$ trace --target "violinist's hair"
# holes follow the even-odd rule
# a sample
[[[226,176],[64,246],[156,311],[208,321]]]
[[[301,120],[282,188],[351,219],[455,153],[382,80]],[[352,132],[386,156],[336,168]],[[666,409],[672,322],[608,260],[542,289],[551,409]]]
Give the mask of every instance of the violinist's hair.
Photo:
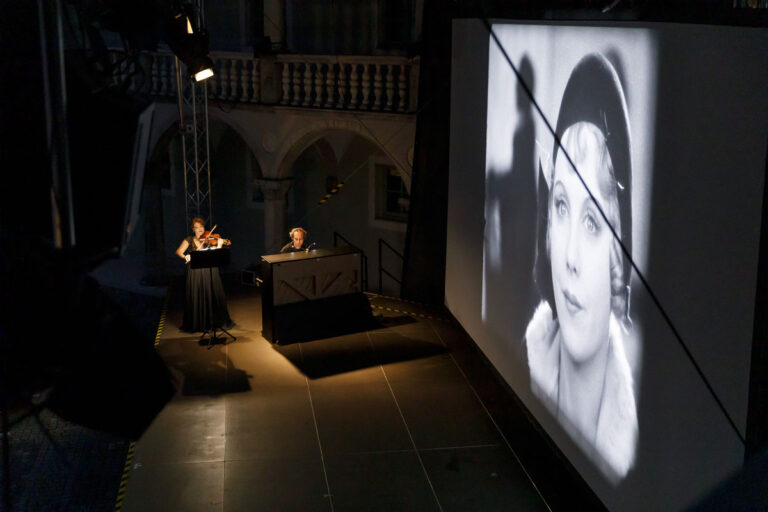
[[[292,238],[295,231],[301,231],[305,238],[308,232],[303,228],[301,227],[295,227],[289,231],[289,237]]]
[[[192,219],[190,226],[193,230],[196,223],[200,223],[203,226],[205,226],[205,221],[204,219],[199,217],[196,217]]]

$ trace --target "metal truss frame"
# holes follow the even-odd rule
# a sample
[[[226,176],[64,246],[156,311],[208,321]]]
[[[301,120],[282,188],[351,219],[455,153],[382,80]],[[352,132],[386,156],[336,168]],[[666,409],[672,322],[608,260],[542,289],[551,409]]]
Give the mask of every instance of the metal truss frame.
[[[175,57],[175,65],[178,101],[184,172],[185,202],[186,223],[189,227],[193,218],[202,217],[209,228],[213,221],[211,190],[211,181],[208,120],[207,85],[205,81],[199,83],[182,73],[182,63]]]

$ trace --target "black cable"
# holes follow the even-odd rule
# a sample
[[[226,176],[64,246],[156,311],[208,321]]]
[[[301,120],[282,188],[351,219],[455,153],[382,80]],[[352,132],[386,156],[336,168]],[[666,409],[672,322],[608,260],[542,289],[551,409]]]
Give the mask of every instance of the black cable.
[[[480,17],[493,40],[514,73],[518,82],[522,87],[529,99],[555,140],[557,148],[565,157],[587,192],[613,236],[620,246],[624,255],[628,260],[646,290],[679,344],[730,425],[736,434],[742,445],[746,446],[745,440],[727,410],[698,364],[665,310],[644,276],[636,264],[630,253],[616,232],[599,203],[592,193],[554,130],[534,97],[532,92],[523,79],[516,67],[493,31],[489,21],[484,15]]]

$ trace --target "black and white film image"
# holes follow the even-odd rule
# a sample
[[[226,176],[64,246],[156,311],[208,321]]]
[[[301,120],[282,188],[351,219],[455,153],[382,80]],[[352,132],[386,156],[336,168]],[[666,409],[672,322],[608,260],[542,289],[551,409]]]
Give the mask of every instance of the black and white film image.
[[[551,27],[494,25],[494,32],[562,144],[558,145],[495,41],[490,39],[489,66],[482,318],[494,336],[509,345],[509,357],[521,371],[529,371],[531,398],[540,402],[608,481],[617,485],[634,466],[638,437],[637,407],[642,350],[642,323],[631,311],[632,288],[639,286],[626,252],[642,271],[647,253],[648,211],[653,149],[651,131],[655,106],[655,46],[646,31],[580,27],[555,30]]]

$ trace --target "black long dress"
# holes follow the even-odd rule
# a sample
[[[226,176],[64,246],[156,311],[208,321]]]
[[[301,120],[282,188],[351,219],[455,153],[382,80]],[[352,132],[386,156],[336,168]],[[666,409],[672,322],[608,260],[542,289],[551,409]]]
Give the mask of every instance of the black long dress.
[[[209,329],[213,326],[227,329],[234,326],[228,312],[226,298],[218,267],[204,268],[190,268],[190,264],[186,264],[186,283],[184,312],[181,330],[188,332],[201,332]],[[198,250],[192,235],[184,239],[189,243],[185,254]],[[211,315],[213,315],[213,323],[211,323]]]

